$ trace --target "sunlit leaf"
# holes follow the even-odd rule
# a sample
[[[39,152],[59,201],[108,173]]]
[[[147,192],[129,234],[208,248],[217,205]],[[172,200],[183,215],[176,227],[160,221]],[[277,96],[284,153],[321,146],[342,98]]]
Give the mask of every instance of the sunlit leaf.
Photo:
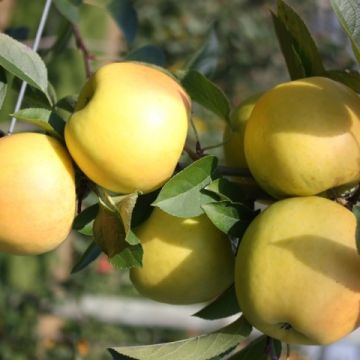
[[[169,214],[180,217],[191,217],[200,215],[204,212],[201,206],[214,200],[211,196],[201,190],[213,181],[216,176],[215,170],[216,170],[217,159],[213,156],[206,156],[194,162],[171,178],[163,187],[153,204]]]
[[[39,127],[50,134],[62,140],[65,126],[65,122],[59,115],[52,111],[46,109],[40,108],[29,108],[18,111],[14,114],[12,114],[15,118],[27,123],[34,125]]]
[[[359,25],[360,21],[360,5],[358,1],[352,0],[330,0],[333,9],[342,27],[349,38],[350,39],[355,57],[360,64],[360,29]]]
[[[212,333],[183,340],[169,343],[144,346],[123,347],[119,347],[108,349],[115,360],[133,359],[142,360],[182,360],[187,359],[208,360],[227,351],[229,349],[234,348],[237,344],[248,336],[251,331],[251,327],[245,319],[241,318],[235,322],[223,328]]]
[[[181,80],[183,86],[193,101],[198,103],[207,109],[218,115],[220,117],[228,121],[229,121],[230,108],[230,104],[228,99],[224,93],[221,89],[202,74],[197,71],[193,70],[189,70],[184,76]]]
[[[4,33],[0,33],[0,66],[10,73],[25,81],[30,85],[40,89],[45,94],[47,94],[48,84],[47,70],[44,63],[38,54],[28,47],[12,38]]]

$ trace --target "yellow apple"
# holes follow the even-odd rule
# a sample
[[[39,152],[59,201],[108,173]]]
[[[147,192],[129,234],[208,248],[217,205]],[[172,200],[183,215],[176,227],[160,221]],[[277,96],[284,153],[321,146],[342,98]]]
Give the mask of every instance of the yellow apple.
[[[142,268],[131,268],[130,275],[132,282],[139,292],[145,296],[161,302],[173,304],[189,304],[202,302],[210,300],[218,295],[231,285],[234,275],[234,258],[230,242],[226,236],[215,227],[205,215],[192,218],[179,218],[168,214],[156,207],[147,221],[136,230],[144,251]]]
[[[264,94],[257,102],[247,123],[244,141],[246,158],[250,171],[260,186],[271,195],[278,198],[293,196],[315,195],[336,187],[360,181],[360,100],[358,95],[352,90],[344,85],[330,79],[321,77],[313,77],[280,84]]]
[[[50,136],[34,133],[21,133],[0,138],[0,251],[15,254],[30,255],[40,254],[52,250],[65,240],[70,231],[75,212],[76,201],[74,171],[71,158],[62,144]]]
[[[223,145],[225,165],[232,167],[248,168],[244,151],[244,136],[246,124],[258,99],[260,98],[261,94],[255,94],[238,105],[231,114],[230,123],[226,125],[223,137],[224,147]]]
[[[359,311],[360,297],[360,257],[357,252],[355,242],[356,219],[352,212],[330,200],[315,196],[284,199],[276,202],[255,218],[246,231],[241,241],[236,258],[235,271],[235,287],[240,307],[248,321],[265,334],[287,343],[310,344],[327,344],[337,341],[357,328],[360,323]]]
[[[120,193],[130,193],[135,191],[150,192],[160,187],[170,178],[181,155],[187,134],[190,101],[188,96],[180,85],[171,77],[162,71],[151,66],[133,62],[124,62],[105,65],[96,72],[82,89],[75,111],[66,125],[65,138],[68,149],[77,164],[86,175],[96,183],[109,190]]]

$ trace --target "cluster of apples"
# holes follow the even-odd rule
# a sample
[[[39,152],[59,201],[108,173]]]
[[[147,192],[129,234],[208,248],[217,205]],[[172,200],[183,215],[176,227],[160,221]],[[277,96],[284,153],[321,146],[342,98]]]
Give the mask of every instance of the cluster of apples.
[[[233,128],[225,131],[225,157],[229,163],[248,168],[256,181],[275,201],[250,224],[241,240],[236,257],[235,272],[235,286],[240,307],[249,322],[266,334],[288,343],[313,344],[328,344],[336,341],[360,326],[359,310],[360,296],[360,259],[356,247],[356,218],[350,210],[336,202],[327,198],[329,194],[353,188],[360,181],[360,98],[354,91],[344,85],[324,77],[313,77],[280,84],[263,94],[247,100],[233,115]],[[238,144],[238,152],[233,150]]]
[[[172,304],[188,304],[208,301],[219,295],[234,282],[240,308],[250,323],[263,332],[288,343],[325,344],[336,341],[359,326],[360,280],[360,258],[357,253],[355,240],[356,220],[352,212],[343,206],[326,198],[329,190],[340,187],[351,188],[360,181],[360,101],[358,95],[346,86],[326,78],[315,77],[285,83],[249,100],[233,113],[232,129],[226,129],[224,150],[226,162],[232,166],[248,167],[257,184],[274,198],[274,203],[252,221],[241,240],[236,256],[226,235],[216,228],[205,215],[192,218],[178,218],[155,207],[148,219],[135,230],[144,250],[143,267],[129,269],[131,280],[140,293],[155,300]],[[82,90],[75,110],[66,125],[64,143],[44,134],[24,133],[0,138],[0,251],[18,254],[38,254],[54,249],[68,236],[75,215],[76,199],[74,162],[92,182],[114,193],[128,194],[135,192],[148,193],[160,188],[173,174],[182,153],[187,135],[191,104],[189,97],[176,80],[159,68],[134,62],[106,64],[92,76]],[[111,242],[116,243],[116,220],[101,207],[93,225],[95,234],[112,237]]]

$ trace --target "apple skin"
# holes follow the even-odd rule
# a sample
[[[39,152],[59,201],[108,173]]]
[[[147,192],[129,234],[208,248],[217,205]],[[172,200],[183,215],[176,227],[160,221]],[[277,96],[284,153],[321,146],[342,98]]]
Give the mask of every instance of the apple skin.
[[[136,230],[144,251],[142,268],[131,268],[130,277],[137,290],[143,295],[157,301],[172,304],[190,304],[208,301],[219,295],[234,282],[234,256],[229,239],[213,225],[205,214],[192,218],[179,218],[168,214],[155,207],[148,220]]]
[[[71,226],[75,215],[76,200],[74,170],[70,156],[62,144],[50,136],[34,133],[19,133],[0,139],[0,252],[22,255],[36,255],[52,250],[65,240],[71,230]]]
[[[282,198],[292,196],[301,196],[316,195],[336,187],[360,181],[360,100],[358,95],[352,90],[344,85],[330,79],[321,77],[313,77],[280,84],[264,94],[256,104],[246,126],[244,142],[246,159],[250,170],[258,184],[271,195],[277,198]]]
[[[66,124],[65,131],[65,140],[70,153],[80,168],[92,181],[105,188],[117,193],[150,192],[162,186],[171,176],[181,155],[187,134],[190,99],[180,85],[172,78],[162,71],[151,66],[133,62],[110,63],[99,69],[90,79],[82,90],[74,113]]]
[[[231,114],[230,119],[230,124],[227,124],[224,131],[223,137],[224,147],[223,145],[224,153],[224,158],[226,166],[241,168],[248,168],[245,156],[244,147],[244,137],[246,124],[254,108],[257,101],[263,93],[259,94],[256,94],[248,98],[237,106]]]
[[[355,237],[356,221],[355,216],[344,207],[328,199],[315,196],[284,199],[275,203],[255,218],[246,231],[241,241],[236,258],[235,271],[235,285],[239,306],[250,323],[265,334],[290,344],[314,344],[323,345],[332,343],[347,335],[360,325],[359,311],[360,297],[360,257],[357,253]]]

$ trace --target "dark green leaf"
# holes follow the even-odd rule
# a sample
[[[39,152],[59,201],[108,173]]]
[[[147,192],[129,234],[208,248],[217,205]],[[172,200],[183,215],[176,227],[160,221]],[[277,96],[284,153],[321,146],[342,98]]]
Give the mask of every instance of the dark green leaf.
[[[360,21],[360,5],[357,1],[353,0],[330,0],[331,4],[334,11],[342,27],[349,38],[351,42],[354,54],[358,62],[360,63],[360,29],[359,25]]]
[[[50,134],[58,138],[62,139],[65,125],[64,121],[59,115],[52,111],[46,109],[40,108],[30,108],[26,109],[23,109],[12,115],[16,118],[20,120],[37,126],[44,130]]]
[[[171,178],[163,187],[153,204],[154,206],[158,206],[164,211],[172,215],[180,217],[192,217],[204,214],[201,206],[214,200],[211,196],[201,191],[205,187],[216,177],[215,171],[217,162],[216,156],[206,156],[194,162]]]
[[[28,84],[37,88],[47,95],[48,85],[47,70],[45,65],[39,55],[28,47],[17,41],[5,34],[0,33],[0,66],[12,74],[27,82]]]
[[[0,109],[1,109],[3,104],[6,97],[7,91],[7,81],[6,76],[4,70],[0,68]]]
[[[198,103],[209,110],[228,121],[229,121],[230,108],[230,104],[228,99],[221,89],[203,75],[195,70],[189,70],[184,76],[181,81],[183,86],[193,101]]]
[[[360,73],[356,71],[346,70],[332,70],[326,72],[326,76],[332,79],[342,83],[353,89],[354,91],[359,93],[360,91]]]
[[[158,46],[150,45],[146,45],[142,47],[137,49],[136,49],[128,54],[127,53],[126,60],[133,61],[138,61],[152,64],[163,67],[166,63],[166,59],[164,51],[159,47]]]
[[[271,358],[280,358],[282,347],[280,341],[273,339],[267,337],[267,336],[263,335],[254,340],[248,345],[238,353],[231,356],[228,360],[267,360]],[[271,342],[271,344],[268,343]]]
[[[306,76],[319,76],[323,75],[325,71],[320,54],[314,41],[308,29],[299,15],[288,5],[283,0],[278,0],[277,4],[277,13],[278,17],[282,22],[290,34],[292,39],[292,46],[300,57]]]
[[[80,259],[75,265],[72,270],[71,273],[75,273],[80,271],[82,270],[95,260],[101,253],[102,252],[100,247],[94,242],[92,242],[83,254]]]
[[[193,315],[197,317],[209,320],[213,320],[227,317],[238,313],[241,311],[236,297],[235,288],[233,284],[232,286],[222,293],[219,297],[199,311]]]
[[[133,5],[133,0],[111,0],[107,5],[107,9],[118,25],[123,32],[128,44],[132,44],[135,38],[137,32],[138,24],[138,17],[135,9]]]
[[[99,208],[99,204],[97,203],[88,207],[75,217],[72,228],[75,230],[80,230],[92,221],[94,220],[98,212]]]
[[[66,96],[58,101],[55,105],[55,107],[65,110],[71,113],[74,112],[77,100],[77,97],[75,96]]]
[[[245,319],[241,318],[239,320],[219,330],[212,333],[175,342],[145,346],[121,347],[109,349],[114,359],[127,359],[131,358],[141,360],[182,360],[187,359],[208,360],[218,355],[235,346],[241,341],[249,335],[251,331],[251,327]]]
[[[71,0],[54,0],[54,4],[57,10],[70,22],[74,24],[76,24],[79,22],[80,18],[79,5],[74,4]]]
[[[360,207],[359,205],[355,205],[354,207],[353,205],[352,211],[354,214],[356,218],[357,223],[356,230],[356,243],[358,254],[360,254]]]
[[[306,72],[303,65],[300,57],[294,46],[292,36],[286,28],[282,21],[278,16],[273,13],[271,13],[274,26],[281,50],[285,60],[290,77],[293,81],[294,80],[306,77]]]
[[[212,27],[204,44],[195,54],[190,60],[186,67],[187,68],[198,71],[199,72],[206,76],[211,76],[215,71],[219,61],[220,50],[220,46],[217,31],[217,24],[214,24]]]
[[[256,213],[243,205],[239,203],[234,203],[225,200],[225,201],[214,202],[202,205],[202,207],[206,214],[215,226],[220,230],[229,235],[236,237],[241,238],[246,229],[254,217]]]

